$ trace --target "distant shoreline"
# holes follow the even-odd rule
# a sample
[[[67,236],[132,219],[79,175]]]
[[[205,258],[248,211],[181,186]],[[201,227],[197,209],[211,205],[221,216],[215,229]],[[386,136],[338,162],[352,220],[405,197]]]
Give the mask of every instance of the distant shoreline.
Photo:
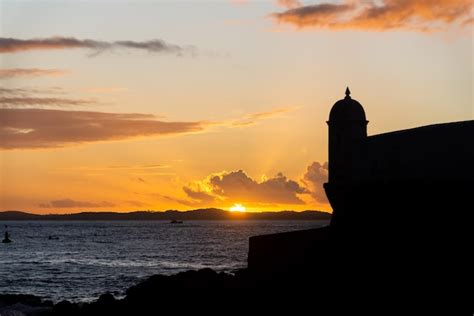
[[[319,211],[304,211],[300,212],[292,211],[268,212],[248,212],[244,213],[224,211],[220,209],[210,208],[208,209],[201,209],[186,211],[169,210],[167,211],[137,211],[124,213],[114,212],[83,212],[68,214],[49,214],[41,215],[18,211],[8,211],[0,212],[0,221],[104,221],[143,220],[179,221],[200,220],[330,220],[332,214]]]

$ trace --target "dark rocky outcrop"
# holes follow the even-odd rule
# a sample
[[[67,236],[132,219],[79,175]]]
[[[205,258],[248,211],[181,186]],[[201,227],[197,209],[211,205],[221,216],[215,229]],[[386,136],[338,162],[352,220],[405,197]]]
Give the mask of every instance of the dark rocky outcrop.
[[[29,315],[33,316],[46,315],[51,312],[53,305],[52,301],[44,301],[39,297],[33,295],[17,294],[0,294],[0,315],[5,316],[18,316]]]

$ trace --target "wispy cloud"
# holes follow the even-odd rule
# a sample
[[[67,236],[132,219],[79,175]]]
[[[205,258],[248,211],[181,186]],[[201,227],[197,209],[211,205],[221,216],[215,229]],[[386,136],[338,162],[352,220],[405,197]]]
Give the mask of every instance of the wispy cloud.
[[[6,88],[0,87],[0,108],[28,108],[37,107],[46,108],[51,107],[55,108],[62,107],[84,106],[86,105],[97,104],[97,101],[89,99],[77,99],[61,97],[57,97],[57,95],[62,95],[66,93],[62,88],[58,87],[34,88]],[[51,94],[54,96],[43,97],[42,94]]]
[[[182,134],[202,131],[210,127],[212,123],[200,122],[167,122],[156,120],[155,116],[149,114],[129,113],[113,113],[78,111],[42,109],[22,109],[0,108],[0,149],[21,149],[44,148],[53,148],[69,146],[77,144],[104,141],[122,140],[131,138]]]
[[[62,98],[55,98],[47,97],[43,98],[39,97],[6,97],[0,96],[0,108],[9,108],[36,107],[40,106],[51,107],[58,107],[79,106],[88,105],[96,103],[95,101],[89,100],[74,99]]]
[[[114,94],[128,91],[128,89],[121,87],[109,86],[106,86],[102,87],[93,87],[85,89],[85,92],[99,94]]]
[[[39,204],[39,207],[44,208],[96,208],[113,207],[116,205],[115,204],[108,202],[102,201],[104,202],[95,202],[81,201],[73,200],[69,198],[68,198],[63,199],[50,201],[49,203],[43,203]]]
[[[294,8],[302,6],[302,3],[298,0],[277,0],[275,1],[277,5],[288,9]]]
[[[124,201],[128,204],[133,206],[138,207],[148,206],[148,204],[140,201],[130,200],[126,201]]]
[[[113,171],[111,170],[128,172],[133,171],[148,171],[168,169],[172,167],[170,165],[162,164],[140,164],[136,165],[122,165],[100,166],[71,166],[71,167],[55,169],[56,170],[63,170],[84,171]]]
[[[286,107],[282,108],[278,108],[267,111],[265,111],[244,115],[244,117],[240,119],[233,120],[230,125],[237,126],[244,126],[253,125],[257,123],[259,121],[275,117],[281,116],[296,110],[298,108],[294,107]]]
[[[63,76],[71,72],[70,71],[61,69],[49,69],[27,68],[12,68],[8,69],[0,69],[0,79],[9,79],[19,77],[36,77],[45,76],[50,77]]]
[[[64,94],[65,92],[62,88],[58,87],[35,88],[12,88],[0,87],[0,95],[1,97],[12,96],[19,97],[17,96],[26,97],[30,96],[33,94]]]
[[[171,167],[169,165],[159,164],[144,164],[142,165],[126,165],[110,166],[105,168],[110,169],[114,169],[131,170],[136,169],[140,170],[143,169],[147,170],[152,169],[167,169]]]
[[[0,53],[15,53],[39,50],[56,50],[79,49],[87,49],[91,50],[91,56],[95,56],[106,51],[129,49],[145,51],[151,53],[155,53],[170,54],[179,56],[186,55],[195,55],[198,49],[193,46],[184,46],[168,43],[160,39],[155,39],[147,41],[128,41],[130,40],[108,42],[89,39],[79,39],[72,37],[50,37],[48,38],[25,39],[9,38],[0,38]]]
[[[278,23],[291,24],[299,28],[346,29],[353,29],[383,31],[400,29],[405,30],[428,32],[437,31],[445,29],[450,25],[456,25],[461,26],[472,23],[472,0],[386,0],[376,1],[354,0],[347,0],[343,2],[333,3],[328,2],[309,5],[299,5],[294,1],[278,1],[282,4],[286,3],[291,4],[288,10],[280,13],[275,13],[271,15]]]

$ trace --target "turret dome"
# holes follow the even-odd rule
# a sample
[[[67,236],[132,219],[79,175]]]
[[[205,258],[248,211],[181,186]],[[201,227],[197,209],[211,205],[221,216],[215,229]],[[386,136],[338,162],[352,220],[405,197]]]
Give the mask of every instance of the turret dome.
[[[331,109],[329,117],[329,121],[366,121],[366,117],[365,112],[362,106],[359,102],[355,100],[350,97],[350,92],[349,88],[346,88],[346,97],[336,102]]]

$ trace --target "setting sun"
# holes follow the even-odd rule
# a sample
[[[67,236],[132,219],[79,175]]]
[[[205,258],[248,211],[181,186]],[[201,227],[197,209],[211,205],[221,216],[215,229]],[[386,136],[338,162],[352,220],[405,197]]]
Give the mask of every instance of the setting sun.
[[[232,212],[246,212],[246,208],[243,205],[239,204],[234,204],[229,210]]]

